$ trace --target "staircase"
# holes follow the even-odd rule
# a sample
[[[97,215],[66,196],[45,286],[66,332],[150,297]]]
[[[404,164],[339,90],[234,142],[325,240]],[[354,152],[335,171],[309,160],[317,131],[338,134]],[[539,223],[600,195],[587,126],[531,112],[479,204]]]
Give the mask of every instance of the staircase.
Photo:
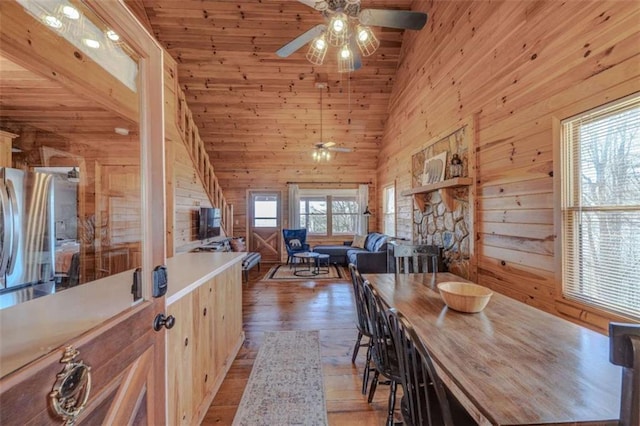
[[[226,201],[210,160],[205,148],[204,143],[199,135],[198,129],[193,120],[193,116],[187,105],[184,92],[178,87],[176,87],[177,103],[177,125],[191,158],[194,166],[203,184],[204,189],[213,207],[221,209],[221,226],[226,236],[233,236],[233,206]]]

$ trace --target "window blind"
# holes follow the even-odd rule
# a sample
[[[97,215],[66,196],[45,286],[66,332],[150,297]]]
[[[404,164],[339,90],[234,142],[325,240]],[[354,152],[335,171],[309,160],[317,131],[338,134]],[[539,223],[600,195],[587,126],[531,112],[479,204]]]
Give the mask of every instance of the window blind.
[[[640,96],[636,95],[563,121],[563,130],[561,155],[563,282],[563,296],[579,302],[596,306],[612,312],[640,319]]]

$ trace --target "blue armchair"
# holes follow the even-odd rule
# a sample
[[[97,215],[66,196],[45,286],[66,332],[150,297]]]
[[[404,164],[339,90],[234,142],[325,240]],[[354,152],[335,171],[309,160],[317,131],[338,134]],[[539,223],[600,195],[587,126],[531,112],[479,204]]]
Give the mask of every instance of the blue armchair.
[[[288,265],[291,262],[295,253],[307,252],[310,251],[310,246],[306,243],[307,229],[283,229],[283,236],[288,255],[287,262]]]

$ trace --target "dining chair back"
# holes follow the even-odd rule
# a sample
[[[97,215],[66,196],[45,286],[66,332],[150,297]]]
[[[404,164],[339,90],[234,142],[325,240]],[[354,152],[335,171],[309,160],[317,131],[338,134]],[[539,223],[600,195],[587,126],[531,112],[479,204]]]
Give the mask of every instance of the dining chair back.
[[[387,425],[393,425],[393,415],[395,408],[397,384],[401,382],[400,369],[392,336],[389,333],[389,327],[385,312],[385,309],[379,296],[375,290],[366,279],[363,285],[367,314],[371,328],[373,345],[371,350],[375,371],[369,392],[368,402],[371,403],[375,394],[380,374],[390,381],[391,388],[389,397],[388,410]]]
[[[404,423],[410,426],[425,425],[438,425],[453,426],[454,423],[446,391],[434,367],[428,351],[416,334],[411,325],[402,314],[391,308],[387,313],[390,330],[396,344],[396,351],[399,363],[404,395],[401,402],[401,407]]]
[[[622,367],[622,383],[620,416],[620,426],[636,426],[640,424],[640,324],[610,323],[609,328],[610,350],[610,362],[614,364]]]
[[[352,361],[355,365],[356,358],[360,347],[367,346],[366,361],[363,376],[362,394],[365,394],[368,384],[371,360],[371,348],[373,343],[371,330],[371,326],[368,319],[363,290],[364,279],[354,264],[349,264],[349,268],[353,287],[357,318],[356,326],[358,331],[357,339],[353,350]],[[363,336],[368,338],[368,342],[362,345],[361,341]]]

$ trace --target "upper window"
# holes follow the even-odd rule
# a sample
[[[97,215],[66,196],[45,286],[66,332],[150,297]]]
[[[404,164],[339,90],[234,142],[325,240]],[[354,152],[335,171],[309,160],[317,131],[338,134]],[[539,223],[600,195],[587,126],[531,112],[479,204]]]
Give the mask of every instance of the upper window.
[[[384,188],[383,197],[383,214],[384,234],[391,236],[395,236],[395,188],[394,184]]]
[[[254,220],[253,228],[273,228],[278,226],[278,194],[258,194],[253,196]]]
[[[317,190],[307,194],[301,191],[300,202],[300,226],[307,229],[309,234],[332,236],[333,235],[355,234],[359,212],[355,191],[343,191],[339,195],[331,194],[318,194]]]
[[[640,318],[640,285],[638,281],[640,274],[640,96],[634,96],[564,121],[563,128],[561,157],[562,207],[563,297],[599,307],[617,314]]]

